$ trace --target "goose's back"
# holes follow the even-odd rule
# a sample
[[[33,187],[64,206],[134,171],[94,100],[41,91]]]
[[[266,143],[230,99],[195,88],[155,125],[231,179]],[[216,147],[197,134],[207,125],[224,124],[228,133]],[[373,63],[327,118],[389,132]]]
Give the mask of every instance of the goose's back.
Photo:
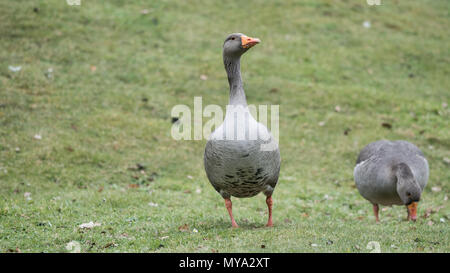
[[[397,193],[396,186],[396,178],[392,168],[399,163],[404,163],[409,166],[415,178],[422,190],[427,183],[429,170],[428,163],[423,154],[416,146],[406,141],[392,141],[383,140],[371,143],[364,148],[360,153],[358,157],[354,172],[355,183],[361,195],[373,203],[377,203],[385,205],[402,204],[401,200]]]

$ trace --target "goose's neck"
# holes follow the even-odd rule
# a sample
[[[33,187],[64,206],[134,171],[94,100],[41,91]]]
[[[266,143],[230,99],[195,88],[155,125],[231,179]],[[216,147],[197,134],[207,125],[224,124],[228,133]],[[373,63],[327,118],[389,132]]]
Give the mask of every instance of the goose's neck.
[[[227,57],[225,56],[223,57],[225,69],[228,76],[228,80],[230,88],[229,105],[240,105],[247,106],[246,98],[244,90],[241,76],[240,65],[240,57]]]
[[[418,187],[418,185],[414,178],[412,171],[408,165],[404,163],[400,163],[394,166],[395,175],[397,178],[397,186],[400,187],[404,187],[408,188],[413,187]]]
[[[407,164],[403,163],[400,163],[394,166],[394,168],[395,174],[399,180],[405,180],[413,177],[413,174],[410,168]]]

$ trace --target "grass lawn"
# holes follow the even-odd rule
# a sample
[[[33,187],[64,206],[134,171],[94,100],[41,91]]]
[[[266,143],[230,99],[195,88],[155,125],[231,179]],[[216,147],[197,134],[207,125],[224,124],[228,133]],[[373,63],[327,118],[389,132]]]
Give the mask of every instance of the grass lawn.
[[[450,252],[450,210],[448,205],[450,165],[450,101],[450,2],[446,0],[382,0],[382,6],[368,6],[365,0],[245,1],[81,1],[81,6],[69,6],[63,1],[0,1],[0,252],[67,252],[66,245],[72,241],[79,242],[81,252],[371,252],[369,241],[379,242],[381,252]],[[208,182],[203,166],[204,141],[174,141],[171,136],[171,108],[179,103],[192,107],[195,95],[203,97],[203,105],[217,104],[224,108],[228,101],[228,84],[222,61],[222,41],[233,31],[261,38],[262,42],[249,51],[242,59],[243,78],[249,105],[280,105],[280,145],[282,164],[279,182],[274,194],[274,228],[264,228],[267,218],[265,199],[262,194],[250,199],[233,199],[233,210],[240,229],[231,229],[223,200]],[[371,204],[360,196],[353,183],[353,168],[360,148],[378,139],[405,139],[420,147],[430,163],[430,178],[419,205],[417,223],[406,222],[406,207],[382,208],[380,224],[375,224]],[[101,225],[84,230],[78,226],[92,221]],[[21,66],[20,71],[13,72],[8,66]]]

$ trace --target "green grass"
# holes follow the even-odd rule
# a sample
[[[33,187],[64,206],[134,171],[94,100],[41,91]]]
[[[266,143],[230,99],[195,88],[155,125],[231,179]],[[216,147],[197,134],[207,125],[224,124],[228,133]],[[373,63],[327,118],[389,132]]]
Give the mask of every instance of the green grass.
[[[450,141],[449,118],[450,55],[449,2],[445,0],[402,1],[382,0],[382,6],[369,7],[365,1],[308,0],[304,1],[225,1],[83,1],[79,7],[68,6],[64,1],[0,1],[0,251],[45,252],[65,252],[69,241],[79,241],[82,252],[367,252],[369,241],[379,241],[382,252],[450,252],[450,210],[448,205]],[[262,42],[244,56],[242,66],[247,97],[250,104],[280,104],[280,144],[282,163],[279,183],[274,194],[274,228],[264,228],[267,217],[263,194],[250,199],[232,199],[235,216],[240,228],[233,231],[222,200],[209,183],[203,169],[204,141],[174,141],[171,137],[171,108],[179,103],[193,107],[193,96],[203,96],[203,105],[216,104],[224,107],[228,100],[228,85],[222,62],[221,49],[225,36],[234,31],[261,38]],[[381,224],[375,224],[370,204],[358,194],[353,181],[353,167],[359,150],[368,143],[382,138],[408,140],[421,148],[430,162],[430,178],[419,206],[417,223],[405,222],[405,207],[393,207],[381,212]],[[102,225],[87,231],[77,227],[91,220]],[[23,66],[20,72],[9,71],[8,65]],[[147,168],[142,172],[130,169],[138,163]],[[362,26],[366,20],[371,22],[371,29]],[[383,128],[382,123],[391,123],[392,129]],[[182,225],[188,225],[188,231],[178,230]],[[46,75],[49,68],[53,69],[52,78]],[[425,210],[434,211],[424,219]],[[41,134],[42,140],[33,139],[36,134]],[[31,192],[31,201],[23,196]],[[202,74],[208,77],[206,81],[199,79]]]

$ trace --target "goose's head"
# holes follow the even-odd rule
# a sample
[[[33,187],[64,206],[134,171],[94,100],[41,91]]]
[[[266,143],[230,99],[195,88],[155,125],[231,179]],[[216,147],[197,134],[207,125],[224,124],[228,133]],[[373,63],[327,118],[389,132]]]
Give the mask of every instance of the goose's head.
[[[408,210],[408,219],[415,221],[417,217],[417,207],[420,200],[422,191],[420,187],[415,179],[413,174],[410,168],[404,163],[400,163],[394,167],[396,173],[397,181],[397,192],[399,196],[402,201],[406,206]]]
[[[256,38],[249,37],[241,33],[234,33],[232,34],[231,34],[225,39],[223,47],[223,52],[224,56],[231,57],[239,57],[243,54],[249,49],[260,42],[260,39]]]

